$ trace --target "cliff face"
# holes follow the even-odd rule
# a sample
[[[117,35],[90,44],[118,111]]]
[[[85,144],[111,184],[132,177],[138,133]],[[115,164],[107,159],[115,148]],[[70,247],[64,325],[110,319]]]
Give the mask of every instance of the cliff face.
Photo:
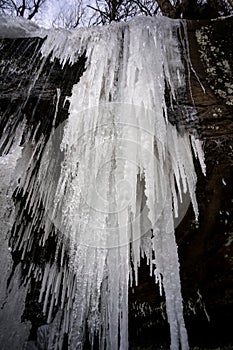
[[[232,275],[233,261],[232,257],[233,247],[233,144],[233,53],[232,18],[213,21],[188,21],[188,27],[189,47],[192,66],[187,77],[188,92],[190,103],[194,102],[198,115],[199,122],[195,127],[204,143],[205,161],[207,168],[206,178],[198,171],[197,197],[199,208],[199,219],[196,223],[191,207],[176,231],[180,262],[182,287],[182,291],[185,307],[185,318],[189,336],[190,345],[206,348],[232,346],[233,342],[231,329],[233,309],[233,294]],[[136,347],[134,333],[138,332],[137,340],[142,339],[140,345],[142,347],[159,344],[167,335],[168,329],[162,327],[163,321],[161,316],[158,321],[158,315],[162,313],[164,305],[154,291],[153,278],[147,279],[148,269],[143,263],[139,279],[139,285],[130,296],[132,311],[130,315],[131,338]]]
[[[232,190],[233,170],[233,62],[233,52],[232,19],[225,19],[206,24],[198,23],[190,24],[190,49],[193,66],[206,91],[205,96],[192,79],[192,93],[199,116],[200,124],[199,132],[205,143],[204,147],[207,167],[207,177],[200,182],[198,189],[198,202],[200,206],[200,217],[198,229],[193,228],[189,233],[190,240],[184,241],[190,221],[186,223],[186,229],[182,224],[176,235],[181,241],[180,250],[185,244],[184,254],[181,253],[181,263],[185,260],[192,276],[190,285],[187,290],[198,281],[196,285],[202,295],[210,321],[203,321],[198,324],[198,332],[201,336],[203,345],[208,346],[207,338],[212,346],[225,346],[232,343],[232,337],[229,326],[232,322],[232,300],[233,295],[232,284],[232,272],[233,262],[232,258],[233,206],[233,194]],[[184,281],[187,277],[187,272],[184,271]],[[193,262],[189,255],[193,251]]]
[[[233,238],[233,87],[233,30],[233,18],[227,18],[210,22],[192,21],[188,22],[189,49],[192,66],[187,65],[187,93],[190,105],[195,104],[199,121],[193,125],[204,142],[205,157],[207,173],[205,178],[197,166],[198,181],[197,194],[200,215],[198,223],[194,219],[194,214],[190,207],[186,215],[176,230],[181,270],[182,293],[184,301],[186,326],[188,330],[190,345],[208,348],[232,346],[233,342],[231,329],[233,309],[233,293],[232,276],[233,260],[232,256]],[[0,109],[0,133],[7,132],[10,138],[14,134],[18,124],[26,119],[26,128],[36,132],[34,142],[43,132],[48,139],[51,131],[57,100],[59,104],[56,126],[68,117],[68,108],[65,97],[70,95],[72,87],[79,79],[84,69],[85,56],[72,66],[66,65],[63,69],[57,60],[52,63],[45,61],[42,67],[37,52],[44,39],[37,38],[23,39],[2,39],[0,67],[1,74]],[[169,343],[169,329],[165,318],[164,301],[160,298],[153,278],[148,277],[149,273],[146,264],[143,260],[139,273],[139,286],[131,289],[130,296],[129,332],[131,348],[158,348]],[[26,296],[26,306],[23,316],[23,321],[30,321],[32,325],[29,337],[33,343],[38,328],[46,323],[38,298],[39,291],[36,281]],[[42,265],[54,258],[55,237],[49,242],[43,249],[37,246],[25,260],[23,270],[26,276],[30,263]],[[32,220],[26,206],[28,194],[13,194],[13,199],[25,220]],[[13,273],[19,262],[19,255],[17,251],[11,253],[11,266]],[[16,222],[8,239],[16,240],[19,229]],[[30,78],[37,75],[34,85]],[[65,338],[63,348],[67,347]],[[9,139],[1,146],[4,148]],[[4,130],[9,120],[8,129]],[[30,94],[27,93],[30,85]],[[58,90],[60,97],[58,101]]]

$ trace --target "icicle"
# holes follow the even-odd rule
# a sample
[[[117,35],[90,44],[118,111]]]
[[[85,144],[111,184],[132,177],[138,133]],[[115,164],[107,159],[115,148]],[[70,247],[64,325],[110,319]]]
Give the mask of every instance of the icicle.
[[[56,121],[58,110],[59,103],[61,94],[61,91],[58,87],[57,90],[57,97],[55,110],[54,117],[52,124],[52,127],[55,127]]]
[[[89,31],[63,32],[58,42],[53,32],[42,47],[42,54],[46,56],[52,53],[52,59],[58,57],[63,65],[67,61],[73,63],[85,50],[87,54],[86,70],[78,84],[74,86],[70,102],[70,116],[64,130],[64,136],[61,145],[65,158],[55,196],[56,208],[63,206],[61,225],[62,232],[70,242],[72,266],[77,277],[76,308],[82,309],[78,322],[74,319],[73,327],[81,330],[89,309],[96,309],[100,301],[108,311],[104,316],[103,332],[107,337],[107,348],[118,349],[119,314],[122,314],[120,349],[127,349],[127,338],[123,330],[127,328],[127,316],[124,312],[127,308],[127,296],[129,270],[129,241],[132,240],[132,253],[135,279],[137,284],[137,270],[140,263],[140,251],[145,254],[152,269],[152,249],[155,253],[156,279],[160,286],[164,287],[167,303],[167,312],[171,330],[171,347],[178,350],[180,341],[183,350],[187,348],[187,337],[183,321],[177,250],[174,238],[174,226],[171,214],[178,216],[177,186],[181,203],[183,194],[189,192],[196,217],[198,212],[195,196],[196,177],[192,160],[191,147],[188,135],[180,136],[174,127],[169,125],[165,100],[165,79],[169,88],[172,99],[176,99],[177,90],[184,85],[184,70],[181,60],[178,43],[175,34],[180,25],[179,21],[140,18],[132,21],[129,25],[114,23],[108,32],[103,28],[96,28]],[[193,149],[201,164],[204,172],[204,161],[200,146],[196,140],[191,139]],[[109,298],[102,296],[100,286],[106,278]],[[88,320],[90,334],[95,332],[95,312],[92,321],[90,313]],[[156,233],[152,243],[147,233],[152,228]],[[143,197],[141,191],[145,191],[144,208],[142,212]],[[100,249],[98,260],[93,250]],[[140,179],[144,179],[145,187],[140,186]],[[74,50],[70,51],[73,42],[77,43]],[[97,294],[94,299],[91,290],[95,290]],[[82,343],[82,335],[75,338]],[[115,100],[108,104],[109,96]],[[79,168],[74,169],[77,159]],[[73,175],[71,183],[69,173]],[[69,225],[65,224],[69,216]],[[123,36],[125,41],[120,45]],[[130,195],[126,195],[130,187]],[[92,173],[87,172],[92,167]],[[124,182],[129,187],[123,187]]]

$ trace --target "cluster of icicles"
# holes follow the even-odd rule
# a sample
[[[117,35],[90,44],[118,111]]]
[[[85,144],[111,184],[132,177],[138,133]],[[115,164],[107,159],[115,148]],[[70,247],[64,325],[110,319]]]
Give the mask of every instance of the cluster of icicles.
[[[174,232],[174,217],[178,216],[179,205],[185,193],[189,193],[196,218],[199,214],[195,197],[196,175],[193,163],[193,154],[198,158],[204,173],[205,169],[201,142],[186,132],[179,133],[174,125],[169,124],[165,95],[165,89],[170,95],[170,104],[176,101],[178,89],[185,88],[184,68],[181,60],[180,45],[177,34],[181,30],[182,22],[161,18],[138,18],[126,24],[113,24],[109,27],[82,29],[70,31],[51,31],[41,47],[42,57],[58,58],[62,65],[75,63],[85,51],[87,57],[86,68],[79,82],[73,86],[71,97],[67,98],[70,103],[68,120],[52,131],[51,138],[45,146],[42,138],[32,152],[28,146],[16,148],[21,170],[16,176],[23,192],[31,194],[29,205],[33,214],[33,220],[13,248],[23,250],[22,260],[32,248],[30,236],[34,223],[40,221],[44,233],[39,243],[44,246],[51,232],[51,227],[55,225],[55,234],[59,236],[58,245],[62,252],[52,264],[48,263],[44,269],[33,264],[28,274],[41,282],[39,302],[43,304],[43,311],[50,326],[48,349],[61,348],[62,341],[56,333],[68,334],[69,349],[81,349],[87,333],[92,346],[98,334],[100,349],[117,350],[128,349],[128,287],[138,283],[138,269],[141,257],[146,257],[152,274],[159,285],[161,293],[165,293],[167,318],[170,326],[171,350],[188,349],[187,333],[184,322],[177,249]],[[33,177],[32,168],[33,152],[37,154],[39,148],[43,154],[38,175]],[[59,172],[54,164],[56,152],[62,154]],[[46,213],[41,217],[38,207],[41,199]],[[69,264],[63,262],[65,251],[69,256]],[[59,310],[54,319],[53,312],[55,305]],[[59,101],[59,89],[56,97]]]

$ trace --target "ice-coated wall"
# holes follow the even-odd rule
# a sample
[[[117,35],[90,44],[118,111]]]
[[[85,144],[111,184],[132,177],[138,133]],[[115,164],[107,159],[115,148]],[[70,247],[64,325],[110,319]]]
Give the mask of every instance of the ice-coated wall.
[[[17,207],[17,200],[8,199],[12,211],[11,218],[17,224],[3,230],[3,260],[11,260],[11,253],[21,255],[12,275],[10,270],[3,279],[3,288],[1,295],[3,314],[2,334],[6,334],[3,343],[15,338],[22,349],[28,336],[30,324],[20,322],[27,293],[31,292],[31,279],[35,283],[38,293],[38,300],[47,324],[39,327],[37,331],[37,348],[62,349],[64,334],[67,334],[69,349],[82,349],[87,337],[92,348],[98,339],[100,349],[128,349],[128,287],[138,283],[138,269],[141,257],[146,257],[161,293],[165,293],[167,318],[170,326],[171,349],[188,349],[187,333],[184,322],[178,257],[175,239],[175,218],[184,215],[181,202],[188,193],[197,219],[198,209],[195,194],[197,180],[193,162],[193,155],[198,158],[205,173],[204,159],[200,141],[183,129],[178,131],[180,116],[188,121],[191,117],[192,109],[179,108],[179,97],[186,89],[183,63],[181,59],[181,50],[186,48],[181,43],[181,31],[185,32],[182,22],[163,18],[141,18],[125,23],[114,23],[108,27],[71,30],[50,31],[38,51],[41,58],[41,65],[31,80],[25,104],[47,60],[60,62],[62,66],[75,64],[82,55],[86,56],[85,69],[79,81],[73,85],[71,96],[67,96],[64,102],[69,103],[68,119],[57,125],[61,93],[60,88],[55,89],[54,110],[49,139],[42,133],[38,136],[36,128],[32,131],[23,122],[18,126],[13,143],[9,133],[10,126],[7,122],[1,138],[3,191],[13,198],[24,197],[24,208],[30,218],[25,224],[25,217]],[[39,257],[22,276],[23,284],[18,282],[24,263],[36,246],[47,247],[52,239],[56,243],[51,248],[53,258],[42,264]],[[15,319],[8,321],[9,327],[4,326],[5,315],[13,308]],[[7,280],[14,284],[14,294],[7,284]],[[1,216],[5,216],[6,206],[1,207]],[[173,110],[173,124],[169,120],[169,114]],[[4,181],[9,177],[8,168],[14,180]],[[38,30],[39,36],[44,37],[44,32]],[[17,328],[13,333],[11,323]]]

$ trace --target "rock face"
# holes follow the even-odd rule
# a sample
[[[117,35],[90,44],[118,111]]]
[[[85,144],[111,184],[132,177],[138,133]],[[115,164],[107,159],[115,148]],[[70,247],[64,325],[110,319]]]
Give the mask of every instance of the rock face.
[[[233,107],[233,62],[232,58],[233,38],[232,34],[233,22],[232,17],[223,20],[207,21],[188,21],[188,33],[191,64],[187,78],[187,83],[189,87],[189,99],[196,105],[199,121],[196,127],[201,138],[204,142],[205,160],[207,168],[206,178],[198,171],[197,199],[200,213],[198,223],[194,221],[194,216],[190,207],[182,222],[176,230],[176,235],[178,246],[181,269],[182,290],[185,307],[185,317],[189,338],[190,345],[206,348],[227,347],[232,348],[233,342],[231,329],[233,310],[233,294],[232,275],[233,261],[232,257],[233,229]],[[139,279],[139,286],[130,294],[131,306],[130,321],[131,329],[130,333],[133,347],[148,348],[152,346],[159,348],[160,343],[166,343],[168,329],[161,315],[165,304],[159,300],[155,290],[153,278],[147,279],[148,269],[144,263]]]
[[[187,297],[190,290],[191,285],[196,285],[200,292],[207,311],[209,315],[209,321],[204,320],[200,322],[196,320],[197,330],[191,341],[194,345],[199,333],[200,339],[200,344],[204,346],[217,346],[222,347],[232,344],[232,337],[229,325],[232,323],[232,303],[233,299],[232,280],[232,270],[233,264],[232,255],[233,203],[232,179],[233,173],[233,98],[232,94],[233,80],[233,62],[232,58],[233,52],[232,19],[228,19],[211,22],[207,25],[200,23],[190,24],[190,49],[193,66],[206,91],[205,96],[194,82],[195,78],[191,81],[193,98],[199,115],[200,125],[199,133],[205,141],[205,153],[207,169],[207,177],[201,181],[197,191],[200,210],[199,228],[192,227],[190,221],[184,221],[177,232],[178,243],[182,252],[182,246],[186,246],[180,256],[190,272],[192,277],[187,288]],[[184,281],[188,278],[186,270],[184,273]],[[229,32],[229,35],[222,35]]]
[[[189,51],[191,63],[187,62],[187,92],[190,105],[195,104],[199,121],[190,127],[196,129],[204,143],[207,173],[205,178],[197,164],[198,180],[197,196],[200,214],[198,223],[194,219],[194,215],[190,207],[176,231],[181,269],[182,292],[184,301],[186,326],[188,330],[190,345],[205,348],[233,346],[232,332],[233,296],[232,274],[233,260],[232,256],[233,238],[233,121],[233,65],[233,17],[210,22],[192,21],[187,22],[187,31],[189,39]],[[72,86],[78,81],[84,69],[85,57],[81,57],[79,61],[72,66],[66,65],[63,69],[56,60],[52,63],[45,61],[42,66],[36,53],[44,40],[39,38],[22,39],[1,39],[1,49],[0,70],[2,74],[0,98],[0,133],[7,132],[9,137],[2,145],[3,150],[18,125],[25,117],[27,127],[35,132],[35,144],[42,132],[49,137],[56,108],[56,100],[59,104],[56,126],[67,118],[68,106],[65,101],[65,97],[70,95]],[[131,289],[129,297],[130,306],[129,323],[130,348],[134,349],[167,348],[169,343],[169,329],[165,315],[165,303],[159,294],[153,278],[148,277],[150,271],[143,260],[139,273],[139,286]],[[26,297],[26,308],[22,316],[23,321],[30,321],[32,325],[29,336],[32,345],[36,337],[37,328],[46,323],[38,299],[38,287],[35,281]],[[26,276],[30,263],[44,264],[54,258],[54,248],[55,239],[51,238],[51,242],[40,251],[34,250],[24,263],[23,270]],[[28,194],[17,193],[13,197],[24,219],[30,221],[32,217],[27,212],[26,203]],[[16,251],[11,254],[12,263],[11,267],[13,272],[19,262],[19,253]],[[17,239],[17,223],[12,227],[11,240]],[[30,78],[38,74],[38,78],[33,85]],[[64,339],[63,349],[67,348],[66,338]],[[30,94],[27,93],[30,85]],[[4,129],[8,124],[8,130]],[[58,92],[60,97],[58,102]]]

